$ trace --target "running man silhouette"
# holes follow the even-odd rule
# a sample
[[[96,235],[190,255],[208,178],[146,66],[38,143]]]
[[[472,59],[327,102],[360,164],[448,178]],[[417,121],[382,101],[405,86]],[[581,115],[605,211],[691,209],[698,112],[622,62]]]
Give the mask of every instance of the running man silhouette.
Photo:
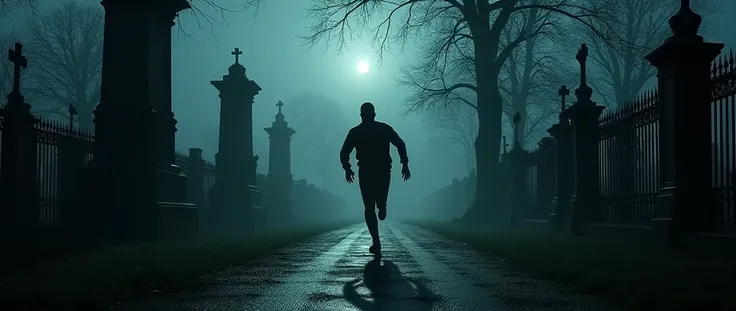
[[[378,208],[378,219],[385,220],[387,212],[387,199],[389,190],[392,159],[390,155],[390,143],[397,148],[402,166],[402,180],[407,181],[411,176],[405,143],[390,125],[375,120],[375,107],[370,102],[366,102],[361,105],[360,112],[362,122],[349,131],[340,152],[340,160],[345,173],[347,183],[353,183],[355,174],[351,167],[350,160],[350,155],[355,148],[358,168],[358,175],[359,185],[365,207],[364,214],[367,227],[372,238],[373,245],[368,249],[372,254],[380,254],[381,248],[375,209]]]

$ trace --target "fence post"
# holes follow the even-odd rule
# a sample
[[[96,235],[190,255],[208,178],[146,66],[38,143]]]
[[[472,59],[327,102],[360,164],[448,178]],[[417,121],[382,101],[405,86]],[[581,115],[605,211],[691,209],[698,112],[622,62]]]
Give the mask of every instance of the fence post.
[[[599,140],[598,119],[605,107],[598,105],[591,100],[593,90],[587,85],[586,68],[588,49],[583,43],[577,54],[576,58],[580,65],[580,85],[575,92],[577,101],[567,109],[572,123],[572,140],[574,163],[574,193],[571,199],[571,203],[573,208],[571,224],[572,235],[582,235],[586,225],[594,220],[595,214],[600,210],[599,175],[599,152],[598,148]]]
[[[39,221],[39,213],[37,201],[36,168],[37,161],[34,123],[35,119],[30,110],[30,105],[26,103],[20,91],[20,70],[27,67],[27,59],[22,54],[22,47],[21,43],[15,43],[15,49],[9,50],[9,59],[14,65],[13,91],[7,96],[8,104],[1,110],[2,116],[2,153],[0,157],[0,207],[0,228],[3,240],[7,242],[4,253],[11,255],[18,252],[15,248],[19,247],[26,248],[31,245],[39,230],[34,230]]]
[[[515,137],[512,150],[510,152],[511,163],[512,171],[511,175],[512,181],[512,197],[511,204],[509,208],[509,221],[512,226],[516,224],[519,220],[521,215],[527,212],[527,201],[528,197],[527,193],[526,172],[526,167],[527,163],[526,159],[528,155],[519,142],[518,137],[518,126],[521,116],[518,112],[514,115]]]
[[[659,154],[661,190],[657,199],[655,214],[652,225],[656,232],[673,248],[685,247],[684,238],[687,234],[698,232],[713,231],[718,229],[718,210],[711,179],[712,171],[710,102],[711,104],[710,75],[710,64],[719,54],[724,45],[720,43],[706,43],[701,36],[697,35],[702,18],[690,9],[689,1],[683,0],[679,11],[670,18],[669,22],[673,35],[645,58],[658,69],[659,99]]]
[[[189,148],[188,158],[184,164],[184,171],[187,176],[187,187],[188,201],[195,204],[201,210],[205,204],[204,183],[204,168],[205,162],[202,156],[202,149],[198,148]]]
[[[571,217],[570,204],[572,185],[572,135],[572,129],[570,123],[569,116],[564,107],[565,97],[570,92],[564,84],[560,90],[560,94],[562,98],[562,107],[559,117],[559,122],[548,129],[555,141],[555,165],[556,175],[555,177],[556,191],[552,200],[554,205],[552,218],[554,230],[558,232],[564,231],[570,224]]]
[[[77,191],[77,184],[78,177],[85,167],[85,151],[86,143],[76,136],[73,127],[64,135],[59,135],[57,139],[58,151],[58,163],[57,167],[58,173],[56,180],[58,200],[56,206],[59,206],[60,219],[65,229],[72,229],[66,227],[75,221],[69,218],[74,217],[74,212],[69,210],[76,207],[72,205]]]
[[[539,141],[540,148],[539,152],[541,157],[538,162],[537,173],[537,205],[540,212],[537,217],[543,217],[553,222],[552,216],[554,213],[551,208],[552,200],[554,196],[555,170],[555,150],[554,139],[550,137],[544,137]]]

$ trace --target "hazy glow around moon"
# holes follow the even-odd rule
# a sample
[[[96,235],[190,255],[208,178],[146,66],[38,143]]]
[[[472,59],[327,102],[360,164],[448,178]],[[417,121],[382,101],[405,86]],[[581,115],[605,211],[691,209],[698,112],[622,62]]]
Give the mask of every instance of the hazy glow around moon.
[[[359,60],[356,64],[356,71],[360,74],[365,74],[369,72],[370,68],[370,66],[367,61],[363,60]]]

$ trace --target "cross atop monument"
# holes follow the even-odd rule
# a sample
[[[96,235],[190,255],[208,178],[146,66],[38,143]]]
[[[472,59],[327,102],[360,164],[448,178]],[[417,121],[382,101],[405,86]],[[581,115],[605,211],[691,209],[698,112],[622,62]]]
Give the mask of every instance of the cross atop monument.
[[[16,42],[14,47],[16,49],[8,49],[8,60],[14,64],[13,84],[13,88],[12,93],[20,94],[20,74],[21,68],[27,68],[27,59],[22,53],[22,43]]]
[[[231,52],[232,53],[230,54],[235,56],[235,63],[239,63],[239,56],[243,54],[243,52],[237,47],[233,49],[235,50]]]
[[[558,94],[561,98],[561,104],[560,109],[561,107],[561,112],[565,109],[566,101],[566,97],[570,94],[570,90],[568,89],[566,85],[562,85],[559,90],[558,93]]]
[[[279,101],[276,105],[278,108],[278,113],[281,114],[282,112],[282,106],[285,105],[281,102],[283,101]]]
[[[576,55],[576,60],[579,62],[580,66],[580,87],[587,86],[587,82],[586,65],[588,53],[588,49],[587,44],[583,43],[580,48],[577,54]]]
[[[577,88],[575,93],[577,98],[577,102],[583,104],[588,104],[592,103],[591,98],[593,90],[587,84],[587,71],[586,66],[588,54],[588,49],[587,44],[583,43],[580,48],[576,55],[576,59],[580,66],[580,86]]]
[[[69,123],[69,128],[73,130],[74,118],[78,113],[77,109],[71,104],[68,105]]]
[[[515,148],[519,143],[518,138],[519,133],[518,132],[518,124],[521,120],[521,115],[518,111],[513,117],[514,129],[514,144]]]

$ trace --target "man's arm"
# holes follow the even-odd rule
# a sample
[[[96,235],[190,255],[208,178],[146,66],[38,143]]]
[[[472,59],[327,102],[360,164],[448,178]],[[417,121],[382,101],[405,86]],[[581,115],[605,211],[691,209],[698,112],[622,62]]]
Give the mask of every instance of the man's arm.
[[[354,135],[351,129],[347,135],[340,152],[340,162],[344,170],[347,170],[351,168],[350,159],[350,155],[355,147]]]
[[[396,147],[399,154],[400,160],[400,164],[407,165],[409,161],[408,159],[406,147],[405,143],[398,134],[393,128],[389,126],[389,139],[390,143]]]

